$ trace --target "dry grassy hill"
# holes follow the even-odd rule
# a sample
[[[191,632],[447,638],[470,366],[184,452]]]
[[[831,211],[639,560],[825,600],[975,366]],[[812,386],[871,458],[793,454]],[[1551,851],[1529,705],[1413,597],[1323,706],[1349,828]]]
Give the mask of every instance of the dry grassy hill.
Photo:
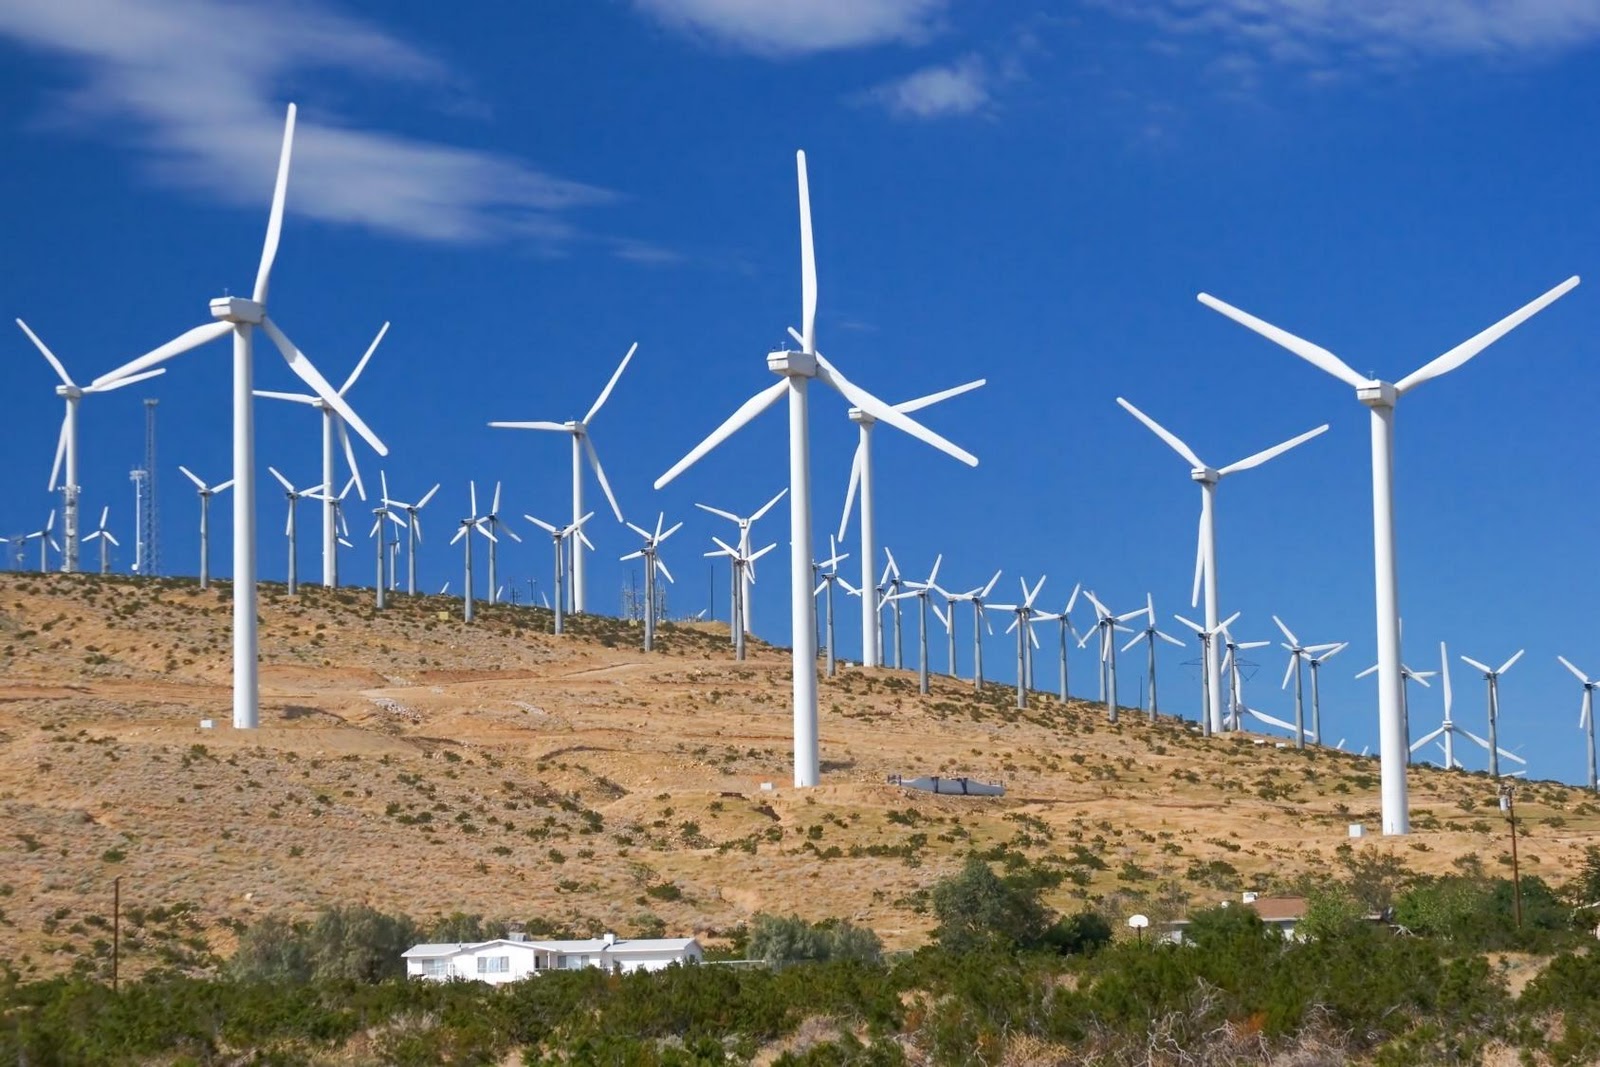
[[[849,669],[821,686],[824,785],[808,792],[789,788],[788,654],[757,645],[747,663],[733,662],[725,628],[668,626],[648,657],[626,623],[585,617],[558,639],[544,610],[486,605],[471,628],[460,622],[458,601],[400,597],[387,613],[373,612],[370,591],[262,588],[262,728],[236,733],[230,723],[228,588],[120,577],[0,574],[0,927],[8,958],[26,972],[51,973],[104,949],[113,878],[121,875],[130,968],[229,952],[236,928],[274,911],[306,916],[323,904],[361,902],[423,918],[458,911],[610,928],[626,934],[726,930],[759,910],[845,917],[876,929],[892,947],[918,944],[927,931],[926,889],[976,846],[1002,862],[1055,863],[1067,876],[1051,903],[1092,896],[1120,912],[1177,913],[1189,902],[1318,879],[1360,854],[1387,854],[1418,871],[1503,862],[1506,829],[1485,776],[1413,769],[1413,836],[1348,840],[1347,823],[1377,824],[1377,761],[1320,749],[1298,753],[1244,734],[1208,740],[1178,723],[1149,724],[1131,709],[1113,726],[1099,707],[1036,696],[1029,712],[1015,711],[1013,689],[937,679],[931,697],[918,696],[914,672]],[[1600,827],[1600,807],[1582,791],[1550,782],[1523,786],[1524,870],[1560,881]],[[891,773],[967,775],[1008,784],[1003,799],[936,797],[885,784]]]

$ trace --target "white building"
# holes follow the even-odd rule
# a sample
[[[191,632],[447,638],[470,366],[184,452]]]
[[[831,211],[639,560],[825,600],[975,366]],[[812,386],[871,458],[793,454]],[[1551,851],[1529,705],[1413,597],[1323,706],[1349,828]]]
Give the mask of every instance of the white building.
[[[528,940],[522,935],[476,943],[417,944],[403,953],[408,976],[443,981],[455,978],[480,980],[496,984],[514,981],[550,970],[566,970],[593,967],[624,973],[639,970],[658,971],[672,964],[698,963],[704,957],[701,947],[694,938],[640,939],[620,939],[609,933],[600,938],[577,940]]]

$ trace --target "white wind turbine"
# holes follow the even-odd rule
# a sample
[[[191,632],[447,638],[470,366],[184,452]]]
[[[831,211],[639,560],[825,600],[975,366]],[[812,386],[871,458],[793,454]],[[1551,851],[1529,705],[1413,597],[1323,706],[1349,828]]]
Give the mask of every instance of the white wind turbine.
[[[872,431],[878,419],[861,408],[851,408],[848,413],[850,420],[858,425],[859,440],[852,464],[846,500],[837,536],[841,543],[845,538],[859,484],[861,493],[860,555],[861,581],[864,588],[870,587],[876,552],[874,477],[872,454]],[[863,666],[878,667],[881,647],[881,615],[875,606],[862,597],[862,614]],[[906,415],[984,386],[987,379],[978,379],[958,386],[894,405],[896,411]]]
[[[758,521],[790,492],[786,487],[749,516],[742,516],[701,503],[695,503],[697,508],[733,522],[738,526],[739,536],[735,543],[740,554],[748,556],[751,550],[750,533],[754,523]],[[735,605],[730,626],[730,641],[736,640],[733,630],[740,627],[745,634],[753,633],[751,621],[751,587],[754,583],[753,571],[746,571],[743,582],[737,590],[730,587],[730,596]],[[738,564],[730,558],[730,568],[737,568]]]
[[[348,524],[344,514],[344,501],[353,487],[357,486],[357,479],[353,474],[338,494],[332,493],[331,487],[325,486],[318,492],[307,492],[305,497],[322,502],[326,506],[331,506],[337,535],[335,543],[335,553],[331,558],[334,563],[328,586],[335,589],[339,583],[338,557],[336,551],[339,546],[354,548],[353,544],[348,540],[349,534]]]
[[[1444,715],[1441,726],[1410,745],[1411,754],[1440,738],[1446,769],[1456,769],[1464,767],[1454,754],[1455,734],[1460,733],[1488,748],[1488,743],[1454,723],[1452,717],[1453,698],[1448,656],[1445,643],[1441,641],[1440,646]]]
[[[416,504],[410,504],[399,500],[385,499],[384,504],[389,507],[398,508],[406,513],[407,543],[407,595],[416,595],[416,547],[423,540],[418,513],[433,497],[441,486],[437,482]]]
[[[626,525],[644,539],[645,543],[641,549],[620,557],[622,561],[644,559],[646,596],[643,635],[643,650],[647,652],[653,651],[656,623],[660,613],[656,580],[657,572],[669,582],[674,582],[672,575],[659,556],[660,545],[682,527],[683,523],[679,522],[663,532],[664,513],[658,513],[658,521],[653,533],[630,522]]]
[[[983,605],[990,610],[1010,612],[1015,616],[1013,625],[1006,632],[1017,631],[1017,707],[1024,710],[1027,706],[1026,695],[1027,691],[1029,644],[1034,635],[1028,621],[1034,609],[1034,603],[1047,577],[1042,574],[1037,583],[1030,589],[1025,579],[1019,578],[1022,595],[1021,603],[1014,604],[991,604]]]
[[[488,529],[487,516],[478,514],[475,481],[469,481],[470,515],[460,520],[458,531],[449,543],[453,545],[464,540],[464,571],[463,618],[465,622],[473,622],[475,618],[473,595],[474,591],[472,565],[472,544],[469,532],[475,529],[492,543],[496,540],[494,533]]]
[[[1099,639],[1099,654],[1102,697],[1106,703],[1108,722],[1118,722],[1119,713],[1116,655],[1117,656],[1116,631],[1135,632],[1122,624],[1147,613],[1147,608],[1114,615],[1091,591],[1085,590],[1084,594],[1095,608],[1097,618],[1093,630]],[[1087,638],[1080,639],[1080,647]]]
[[[1320,695],[1319,672],[1324,663],[1348,647],[1348,642],[1340,642],[1315,655],[1309,656],[1305,663],[1310,667],[1312,688],[1312,735],[1318,739],[1316,743],[1321,744]]]
[[[79,485],[78,406],[82,396],[107,392],[165,373],[164,368],[110,380],[100,381],[85,387],[78,386],[68,374],[61,362],[24,321],[18,318],[16,323],[41,353],[61,380],[54,392],[65,401],[65,411],[60,430],[48,488],[53,494],[59,486],[63,491],[64,548],[62,570],[69,573],[78,571],[79,551],[79,500],[81,489]],[[65,482],[59,481],[64,460]]]
[[[819,777],[819,759],[814,605],[810,573],[813,555],[808,427],[808,384],[814,377],[843,395],[851,405],[973,466],[977,459],[850,382],[816,348],[817,283],[805,154],[797,154],[801,241],[802,331],[789,330],[799,343],[799,350],[769,353],[766,366],[782,379],[754,396],[654,484],[658,490],[779,399],[787,396],[790,420],[791,626],[795,765],[795,787],[815,787]]]
[[[1058,622],[1058,639],[1059,643],[1058,658],[1058,697],[1064,704],[1069,698],[1068,634],[1081,644],[1082,640],[1071,621],[1070,616],[1081,591],[1081,583],[1076,583],[1063,611],[1059,613],[1035,612],[1030,619],[1030,624],[1053,621]]]
[[[258,325],[280,350],[291,370],[337,411],[381,455],[387,454],[386,447],[267,315],[266,304],[269,278],[279,243],[290,162],[296,107],[288,107],[284,138],[262,257],[251,298],[219,296],[209,304],[214,322],[193,329],[93,382],[96,386],[138,374],[166,360],[229,333],[233,335],[233,464],[234,468],[233,651],[233,716],[235,728],[257,728],[259,721],[259,697],[255,517],[255,487],[252,376],[253,331]]]
[[[319,395],[254,389],[254,396],[305,404],[321,412],[322,485],[331,487],[336,484],[335,461],[335,437],[342,449],[360,499],[365,501],[366,497],[355,455],[345,422],[338,411]],[[324,497],[322,519],[323,585],[332,589],[338,585],[337,572],[338,524],[335,503]],[[386,334],[390,324],[386,321],[337,393],[343,399],[355,383]]]
[[[1267,646],[1270,641],[1237,642],[1226,625],[1221,628],[1225,651],[1223,668],[1229,679],[1229,714],[1227,718],[1227,728],[1235,731],[1243,729],[1243,715],[1246,710],[1264,721],[1278,723],[1247,707],[1243,695],[1243,680],[1239,652]]]
[[[984,614],[985,602],[1002,574],[998,569],[986,585],[957,594],[947,594],[953,623],[954,603],[967,602],[973,605],[973,621],[974,689],[981,692],[984,681],[982,636],[986,628],[992,633]],[[954,659],[952,655],[952,674],[955,674]]]
[[[592,550],[593,546],[581,529],[593,515],[592,510],[566,526],[558,527],[526,513],[523,518],[551,534],[555,559],[555,584],[556,596],[553,609],[553,632],[558,635],[564,634],[564,618],[567,599],[568,543],[581,541]]]
[[[1358,401],[1370,409],[1375,579],[1375,606],[1378,655],[1382,823],[1384,834],[1404,834],[1410,832],[1405,771],[1410,751],[1402,715],[1403,689],[1399,624],[1400,613],[1394,525],[1394,417],[1397,400],[1415,387],[1460,367],[1494,342],[1576,286],[1580,278],[1574,276],[1502,320],[1394,383],[1361,375],[1329,351],[1201,292],[1197,298],[1204,304],[1287,349],[1355,390]]]
[[[375,609],[386,610],[388,593],[393,587],[392,571],[394,555],[390,550],[398,547],[398,538],[391,544],[388,538],[386,520],[405,528],[407,523],[392,511],[387,487],[386,472],[380,469],[380,505],[373,509],[374,523],[369,533],[369,539],[376,539],[375,588]]]
[[[1225,476],[1256,467],[1327,431],[1327,424],[1219,469],[1210,467],[1184,442],[1121,396],[1116,401],[1191,465],[1190,476],[1202,489],[1195,575],[1190,607],[1197,606],[1203,578],[1205,593],[1205,624],[1212,631],[1219,629],[1220,595],[1218,583],[1215,520],[1215,496],[1218,485]],[[1204,654],[1210,656],[1205,673],[1211,680],[1207,703],[1211,709],[1210,731],[1215,732],[1222,730],[1221,673],[1218,659],[1220,652],[1214,643]]]
[[[1337,643],[1331,643],[1308,646],[1302,645],[1296,636],[1277,615],[1271,615],[1272,619],[1288,640],[1281,646],[1291,654],[1280,689],[1286,689],[1291,678],[1295,684],[1295,721],[1293,730],[1296,749],[1304,749],[1305,725],[1302,676],[1304,662],[1309,658],[1337,648]],[[1320,722],[1313,724],[1312,733],[1320,737]]]
[[[19,540],[24,547],[18,551],[25,551],[25,545],[28,540],[38,539],[40,543],[40,558],[39,573],[45,573],[48,569],[48,559],[47,552],[49,548],[55,548],[59,555],[62,551],[61,546],[54,541],[53,530],[56,513],[55,509],[51,509],[48,516],[47,522],[40,530],[22,536]]]
[[[1497,669],[1490,667],[1486,664],[1466,656],[1459,657],[1467,664],[1482,672],[1487,684],[1488,737],[1486,747],[1489,754],[1489,772],[1491,777],[1500,778],[1499,757],[1503,755],[1516,762],[1526,765],[1526,760],[1498,747],[1499,689],[1499,680],[1523,655],[1526,650],[1519,650]]]
[[[893,669],[903,669],[903,641],[902,612],[899,602],[905,583],[891,550],[885,545],[886,565],[880,581],[879,612],[886,608],[893,612]],[[876,643],[882,660],[881,613],[879,619],[879,633]]]
[[[1597,777],[1596,750],[1593,703],[1593,694],[1600,682],[1593,681],[1564,657],[1558,656],[1559,661],[1581,681],[1584,690],[1581,707],[1579,729],[1586,731],[1588,780],[1590,791],[1600,790],[1600,781]]]
[[[1215,661],[1212,652],[1216,636],[1226,633],[1227,627],[1240,617],[1241,612],[1236,612],[1225,620],[1221,620],[1216,626],[1210,627],[1175,614],[1174,618],[1189,628],[1194,634],[1201,647],[1201,680],[1202,700],[1200,720],[1203,736],[1208,737],[1213,735],[1212,701],[1215,695],[1212,679],[1212,667]]]
[[[287,590],[289,595],[296,595],[298,587],[297,516],[297,508],[299,500],[304,497],[314,497],[325,489],[322,484],[308,489],[297,489],[278,471],[274,467],[268,466],[269,473],[284,487],[287,500],[287,518],[285,532],[288,545]]]
[[[223,492],[235,485],[235,478],[214,486],[207,484],[181,464],[178,469],[197,486],[200,503],[200,553],[199,584],[202,589],[209,588],[209,514],[210,498],[215,494]],[[235,530],[235,539],[239,537],[239,531]]]
[[[499,514],[501,499],[501,482],[497,480],[489,513],[485,517],[488,531],[497,535],[491,539],[488,551],[488,571],[489,603],[494,604],[499,601],[500,588],[497,577],[497,554],[498,535],[503,533],[517,543],[521,543],[522,539],[514,531],[500,521]]]
[[[1148,625],[1121,649],[1125,654],[1143,640],[1147,645],[1148,700],[1148,713],[1149,721],[1153,722],[1157,720],[1159,713],[1157,694],[1156,653],[1156,640],[1160,639],[1180,648],[1186,647],[1181,641],[1159,630],[1156,625],[1153,607],[1153,596],[1147,592],[1147,607],[1145,613]],[[1063,688],[1065,685],[1065,673],[1063,669]]]
[[[838,573],[838,564],[849,558],[849,553],[839,553],[836,540],[830,536],[830,557],[816,565],[817,584],[813,595],[824,598],[825,610],[825,668],[827,677],[834,677],[838,671],[835,653],[834,609],[834,584],[842,584],[849,594],[859,594],[859,590],[854,587]]]
[[[562,422],[540,421],[492,421],[489,427],[548,431],[568,434],[571,438],[572,521],[575,525],[583,513],[583,464],[586,458],[619,524],[625,520],[604,472],[592,441],[589,426],[611,394],[639,346],[636,341],[630,347],[607,384],[581,420]],[[571,543],[571,609],[576,615],[586,612],[583,546],[590,544],[586,536]]]
[[[1432,671],[1414,671],[1402,662],[1401,667],[1401,691],[1400,714],[1403,733],[1407,741],[1407,748],[1404,758],[1408,766],[1411,754],[1414,750],[1410,743],[1411,734],[1409,726],[1409,683],[1414,680],[1426,688],[1432,688],[1429,680],[1437,673]],[[1354,676],[1358,679],[1372,675],[1379,671],[1379,664],[1376,663]]]
[[[731,560],[734,592],[734,616],[737,621],[746,611],[743,601],[744,590],[755,583],[754,562],[778,546],[775,542],[753,553],[745,553],[713,536],[712,541],[719,547],[716,551],[703,553],[706,558],[726,556]],[[746,628],[736,624],[733,628],[735,659],[741,661],[746,658]]]
[[[928,648],[928,627],[927,616],[930,597],[937,589],[937,574],[942,561],[942,553],[937,556],[929,575],[925,581],[908,581],[906,590],[895,594],[892,599],[915,597],[918,601],[919,619],[919,692],[926,695],[930,690],[930,670]]]
[[[107,543],[120,547],[119,543],[106,527],[109,511],[109,505],[103,507],[98,528],[92,532],[84,539],[86,543],[96,540],[100,540],[100,574],[110,574],[109,553]]]

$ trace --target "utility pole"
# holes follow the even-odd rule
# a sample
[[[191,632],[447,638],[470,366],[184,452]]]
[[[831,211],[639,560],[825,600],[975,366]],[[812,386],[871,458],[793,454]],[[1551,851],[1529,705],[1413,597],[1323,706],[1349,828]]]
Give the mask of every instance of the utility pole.
[[[1514,806],[1514,787],[1508,780],[1501,783],[1500,800],[1501,810],[1506,814],[1510,828],[1514,889],[1514,910],[1516,926],[1520,930],[1522,926],[1523,915],[1517,843],[1517,833]]]
[[[143,401],[146,415],[145,435],[144,476],[138,483],[144,495],[139,534],[144,546],[141,575],[157,576],[161,573],[160,533],[156,444],[156,420],[158,399],[147,398]]]
[[[118,991],[120,952],[120,887],[121,875],[114,877],[113,928],[112,985],[114,994]]]

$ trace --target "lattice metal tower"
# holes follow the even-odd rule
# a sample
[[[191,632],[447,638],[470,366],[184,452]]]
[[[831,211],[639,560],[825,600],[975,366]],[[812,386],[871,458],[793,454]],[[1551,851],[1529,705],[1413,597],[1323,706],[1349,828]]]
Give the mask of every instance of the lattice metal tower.
[[[138,483],[143,496],[140,509],[139,539],[144,545],[143,574],[156,576],[161,574],[160,529],[158,502],[158,474],[156,450],[156,419],[158,400],[145,398],[145,443],[143,464],[144,476]]]

